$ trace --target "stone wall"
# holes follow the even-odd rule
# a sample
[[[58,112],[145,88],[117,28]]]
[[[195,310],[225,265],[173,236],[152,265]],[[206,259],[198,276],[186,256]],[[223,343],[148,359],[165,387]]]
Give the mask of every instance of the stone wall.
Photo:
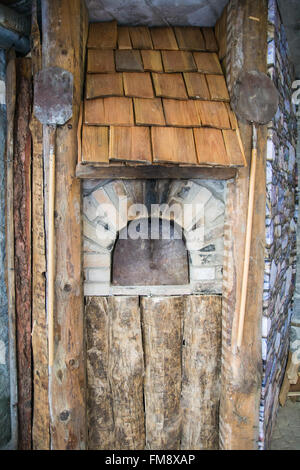
[[[268,130],[266,181],[267,185],[265,273],[264,284],[264,296],[262,326],[262,343],[263,377],[260,416],[260,440],[259,445],[261,449],[268,448],[273,425],[278,407],[278,398],[285,369],[289,346],[289,332],[290,322],[293,310],[293,295],[295,282],[296,264],[296,195],[297,175],[296,154],[295,150],[297,133],[295,109],[291,102],[292,93],[293,69],[289,57],[287,42],[284,29],[277,6],[276,0],[269,0],[268,53],[268,72],[279,90],[280,96],[280,104],[276,115]]]
[[[154,204],[159,205],[163,208],[162,213],[157,215],[164,219],[169,218],[168,209],[175,205],[184,210],[188,205],[193,208],[192,212],[187,211],[184,220],[179,220],[175,213],[174,220],[182,227],[189,256],[189,262],[190,284],[183,286],[168,286],[168,295],[200,293],[222,293],[223,240],[225,183],[217,181],[205,181],[200,180],[180,181],[159,180],[155,181],[128,181],[114,180],[112,181],[87,181],[83,183],[84,259],[84,292],[86,296],[99,295],[124,294],[147,295],[163,295],[166,291],[165,286],[111,286],[111,258],[118,232],[124,228],[131,219],[145,217],[142,213],[138,215],[132,209],[134,204],[143,204],[151,215],[150,206]],[[123,215],[124,203],[127,214]]]
[[[0,52],[0,448],[6,446],[10,439],[11,435],[10,406],[10,388],[9,365],[8,330],[8,314],[7,297],[5,279],[5,163],[4,159],[5,151],[6,125],[5,87],[5,70],[6,54],[3,48]]]

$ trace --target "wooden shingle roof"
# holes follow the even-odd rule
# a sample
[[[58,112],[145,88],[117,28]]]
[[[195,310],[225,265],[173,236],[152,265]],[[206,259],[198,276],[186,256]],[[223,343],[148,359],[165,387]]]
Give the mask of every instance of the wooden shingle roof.
[[[91,24],[88,37],[87,68],[82,124],[79,135],[81,142],[79,165],[106,166],[171,165],[190,167],[232,167],[245,166],[246,162],[235,117],[229,102],[229,95],[217,52],[217,42],[212,28],[182,27],[118,27],[115,22]]]

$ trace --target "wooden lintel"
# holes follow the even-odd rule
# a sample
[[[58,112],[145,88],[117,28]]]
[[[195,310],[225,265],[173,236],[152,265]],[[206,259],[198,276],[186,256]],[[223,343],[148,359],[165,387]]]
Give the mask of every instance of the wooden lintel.
[[[126,179],[204,179],[227,180],[235,178],[237,173],[237,168],[213,167],[198,167],[167,166],[155,165],[147,166],[143,165],[137,166],[101,166],[78,164],[76,170],[76,177],[83,179],[109,179],[111,178]]]

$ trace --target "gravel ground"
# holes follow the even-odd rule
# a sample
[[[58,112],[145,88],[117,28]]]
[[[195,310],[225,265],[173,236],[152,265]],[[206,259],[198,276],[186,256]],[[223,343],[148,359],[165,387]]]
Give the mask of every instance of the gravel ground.
[[[285,406],[279,408],[277,419],[273,433],[270,449],[273,450],[300,450],[300,402],[293,403],[289,399]]]

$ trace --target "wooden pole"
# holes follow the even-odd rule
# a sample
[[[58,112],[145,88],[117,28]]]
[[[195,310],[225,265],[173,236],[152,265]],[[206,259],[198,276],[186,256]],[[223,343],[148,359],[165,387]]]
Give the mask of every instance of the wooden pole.
[[[51,430],[51,449],[82,449],[86,447],[86,405],[85,386],[86,379],[84,349],[84,325],[81,257],[81,193],[80,182],[74,177],[77,157],[77,126],[83,85],[85,52],[88,24],[86,7],[84,0],[43,0],[42,5],[43,31],[43,67],[58,66],[72,72],[74,79],[73,116],[67,123],[56,130],[56,164],[55,183],[56,187],[55,204],[55,252],[56,266],[54,274],[55,284],[54,315],[54,361],[49,383],[49,391]],[[44,147],[48,144],[44,138]],[[45,177],[48,181],[49,174]],[[47,243],[51,242],[48,237]]]
[[[255,191],[256,175],[257,157],[257,129],[253,123],[253,143],[251,163],[250,181],[249,188],[249,195],[247,217],[246,235],[245,246],[244,264],[242,285],[241,298],[241,303],[239,319],[238,326],[237,343],[237,347],[240,348],[242,343],[244,327],[247,297],[248,289],[249,267],[250,263],[251,243],[252,234],[253,218],[254,205]]]

